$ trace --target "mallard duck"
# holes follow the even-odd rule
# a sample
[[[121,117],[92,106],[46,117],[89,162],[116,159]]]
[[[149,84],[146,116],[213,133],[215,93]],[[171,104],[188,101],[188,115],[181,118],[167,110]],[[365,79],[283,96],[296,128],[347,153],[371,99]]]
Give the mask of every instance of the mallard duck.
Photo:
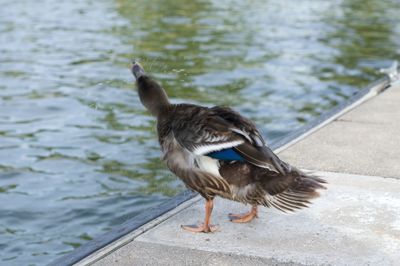
[[[227,199],[251,205],[251,210],[244,214],[229,214],[230,221],[238,223],[246,223],[257,217],[258,206],[272,207],[285,212],[307,207],[310,203],[310,199],[319,196],[317,189],[324,189],[325,180],[309,175],[279,159],[267,145],[253,122],[228,107],[216,106],[211,108],[192,104],[172,104],[163,88],[151,77],[147,74],[139,63],[134,61],[131,66],[131,70],[136,80],[140,100],[150,113],[157,118],[157,126],[158,138],[166,165],[174,174],[180,178],[189,189],[196,191],[205,199],[205,218],[204,223],[197,225],[182,225],[183,229],[193,232],[213,232],[217,230],[217,226],[211,224],[210,219],[213,206],[213,199],[217,196]]]

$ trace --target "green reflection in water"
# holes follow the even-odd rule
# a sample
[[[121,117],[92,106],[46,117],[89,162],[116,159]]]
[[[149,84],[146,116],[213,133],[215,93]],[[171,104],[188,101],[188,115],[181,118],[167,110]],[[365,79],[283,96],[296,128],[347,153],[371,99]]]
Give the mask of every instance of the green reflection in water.
[[[130,20],[132,26],[117,34],[123,35],[125,40],[133,46],[133,57],[142,57],[142,62],[146,69],[153,74],[162,82],[170,97],[204,103],[237,105],[246,100],[239,92],[249,84],[249,73],[235,73],[247,67],[254,67],[256,62],[244,60],[247,51],[243,49],[247,43],[251,44],[251,33],[246,36],[239,36],[235,39],[233,29],[229,25],[219,24],[225,22],[218,18],[217,10],[207,1],[118,1],[118,10],[122,15]],[[258,62],[264,58],[257,58]],[[206,74],[214,73],[210,76]]]
[[[320,69],[315,69],[315,73],[322,81],[332,80],[339,84],[347,86],[357,86],[362,87],[381,76],[375,66],[376,61],[385,60],[392,60],[399,59],[398,44],[398,30],[396,33],[396,25],[399,21],[398,17],[393,17],[393,15],[400,6],[399,1],[350,0],[342,3],[340,10],[333,9],[327,12],[324,21],[331,27],[327,31],[326,35],[322,40],[326,45],[335,49],[333,58],[331,67],[323,67]]]
[[[15,184],[10,184],[12,185],[4,186],[0,187],[0,193],[6,193],[11,190],[16,188],[18,186]]]

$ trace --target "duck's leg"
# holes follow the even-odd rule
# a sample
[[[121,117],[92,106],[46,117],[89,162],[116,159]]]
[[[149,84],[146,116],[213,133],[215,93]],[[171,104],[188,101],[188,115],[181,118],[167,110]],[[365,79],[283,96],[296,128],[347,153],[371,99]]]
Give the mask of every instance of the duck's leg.
[[[258,210],[257,205],[254,205],[248,213],[242,214],[231,214],[231,213],[228,215],[231,222],[240,223],[246,223],[251,221],[255,218],[258,217]]]
[[[210,219],[213,207],[213,201],[212,199],[208,199],[206,200],[205,209],[205,220],[203,224],[199,225],[182,225],[181,227],[185,230],[192,232],[205,232],[203,233],[215,232],[218,228],[217,226],[213,225],[210,224]]]

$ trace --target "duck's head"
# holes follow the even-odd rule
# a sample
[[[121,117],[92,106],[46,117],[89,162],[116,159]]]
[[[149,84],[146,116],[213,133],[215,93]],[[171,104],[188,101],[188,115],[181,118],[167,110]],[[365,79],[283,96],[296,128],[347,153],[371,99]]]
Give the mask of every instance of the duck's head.
[[[163,113],[163,112],[170,104],[168,97],[166,93],[162,87],[153,79],[147,75],[143,68],[137,61],[133,60],[131,67],[131,71],[135,78],[138,88],[139,96],[142,103],[153,115],[158,116]]]
[[[135,78],[137,79],[141,77],[142,76],[146,75],[146,74],[143,68],[136,60],[132,60],[131,67],[131,71]]]

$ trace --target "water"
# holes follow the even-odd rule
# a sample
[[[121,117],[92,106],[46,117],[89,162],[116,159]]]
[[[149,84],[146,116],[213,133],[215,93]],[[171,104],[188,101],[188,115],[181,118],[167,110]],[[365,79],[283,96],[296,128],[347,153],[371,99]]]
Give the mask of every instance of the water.
[[[153,207],[184,189],[181,183],[167,171],[161,160],[154,129],[155,123],[139,102],[128,68],[129,58],[141,58],[145,68],[161,81],[174,102],[184,101],[208,105],[219,104],[230,105],[255,121],[269,141],[279,138],[341,102],[379,76],[376,70],[389,65],[391,59],[400,59],[400,4],[397,0],[299,1],[164,1],[91,0],[58,1],[0,0],[0,192],[0,265],[43,265],[141,212]]]

